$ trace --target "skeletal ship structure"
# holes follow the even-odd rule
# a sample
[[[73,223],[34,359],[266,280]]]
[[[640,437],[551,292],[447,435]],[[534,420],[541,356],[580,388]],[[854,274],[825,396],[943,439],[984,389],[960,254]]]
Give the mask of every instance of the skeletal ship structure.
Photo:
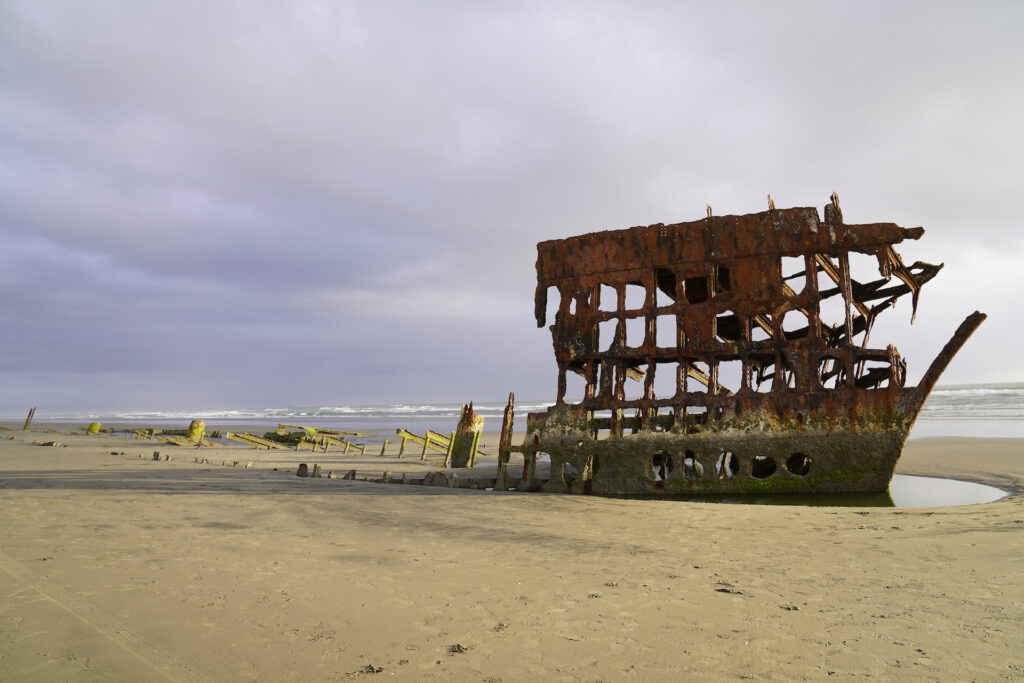
[[[905,385],[906,364],[895,347],[874,348],[869,344],[876,317],[909,293],[915,314],[920,288],[938,273],[942,266],[919,262],[906,266],[894,247],[903,240],[920,238],[924,230],[887,223],[845,225],[835,194],[821,221],[816,208],[791,208],[738,216],[712,216],[693,222],[600,232],[538,244],[536,319],[541,328],[548,319],[548,301],[557,297],[551,329],[558,370],[557,402],[545,412],[528,414],[526,438],[521,446],[511,445],[511,398],[502,435],[499,479],[503,479],[510,452],[524,453],[522,489],[629,495],[886,491],[909,433],[922,405],[949,361],[986,316],[978,311],[966,318],[914,388]],[[536,461],[544,453],[551,457],[548,481],[536,479]]]

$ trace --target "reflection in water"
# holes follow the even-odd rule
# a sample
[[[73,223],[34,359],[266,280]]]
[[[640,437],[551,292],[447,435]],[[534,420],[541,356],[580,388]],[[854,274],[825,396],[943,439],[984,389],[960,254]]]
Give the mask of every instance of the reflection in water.
[[[951,479],[903,475],[896,474],[893,478],[888,493],[797,494],[696,496],[664,496],[669,499],[732,504],[818,506],[828,507],[941,507],[976,504],[992,502],[1006,496],[1007,492],[991,486]]]

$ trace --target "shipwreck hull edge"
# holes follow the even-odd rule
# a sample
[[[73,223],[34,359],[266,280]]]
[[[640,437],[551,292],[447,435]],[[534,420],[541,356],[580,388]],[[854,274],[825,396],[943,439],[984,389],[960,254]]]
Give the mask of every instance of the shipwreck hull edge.
[[[901,428],[854,433],[783,430],[767,434],[732,431],[691,434],[644,432],[615,439],[596,440],[577,432],[537,437],[534,452],[525,454],[530,458],[546,452],[550,457],[550,475],[543,487],[545,491],[615,495],[706,494],[826,492],[882,492],[887,490],[908,434]]]

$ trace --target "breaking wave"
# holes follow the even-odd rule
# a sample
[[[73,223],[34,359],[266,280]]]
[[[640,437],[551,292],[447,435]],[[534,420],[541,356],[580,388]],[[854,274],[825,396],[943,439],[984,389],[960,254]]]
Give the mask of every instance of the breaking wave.
[[[387,405],[348,405],[305,407],[206,409],[155,411],[90,412],[37,415],[37,421],[87,421],[165,424],[172,423],[184,423],[197,418],[205,420],[212,428],[218,424],[245,423],[269,426],[283,423],[352,429],[363,431],[392,431],[399,426],[421,431],[426,428],[445,433],[454,429],[461,412],[462,404],[391,404]],[[474,403],[474,412],[485,417],[485,431],[499,431],[506,403]],[[549,404],[545,402],[522,402],[515,405],[516,429],[525,428],[526,413],[546,410]]]
[[[50,415],[41,412],[36,416],[39,421],[87,421],[165,424],[185,423],[194,418],[204,419],[208,425],[240,423],[264,426],[284,423],[392,433],[398,426],[418,431],[427,428],[446,433],[454,429],[460,414],[462,403],[396,403],[384,405],[368,405],[348,404],[317,406],[251,408],[223,408],[184,410],[69,413]],[[996,428],[995,420],[1004,425],[1012,421],[1024,424],[1024,383],[1007,384],[947,386],[935,388],[924,407],[917,423],[924,421],[933,426],[915,430],[915,434],[935,430],[939,425],[965,422],[989,424]],[[499,431],[505,402],[474,403],[475,412],[485,417],[485,431]],[[523,401],[516,404],[516,430],[524,430],[527,413],[545,411],[551,402]]]
[[[1019,420],[1024,418],[1024,384],[1008,384],[951,386],[935,388],[923,408],[920,419],[996,420]]]

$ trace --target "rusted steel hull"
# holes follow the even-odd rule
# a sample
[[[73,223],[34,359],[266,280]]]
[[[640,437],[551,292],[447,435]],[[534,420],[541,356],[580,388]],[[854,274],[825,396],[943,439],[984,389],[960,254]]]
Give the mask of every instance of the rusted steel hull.
[[[588,420],[585,412],[565,406],[551,408],[547,413],[530,414],[528,431],[537,438],[533,449],[551,455],[550,478],[542,487],[548,491],[627,495],[885,491],[896,467],[916,411],[916,390],[880,390],[857,404],[834,403],[828,412],[807,400],[786,401],[784,410],[763,409],[744,415],[726,412],[694,434],[695,425],[681,424],[667,431],[641,430],[633,434],[634,419],[623,419],[623,436],[595,440],[593,431],[606,429],[611,420]]]
[[[646,226],[538,244],[536,315],[539,327],[545,324],[549,295],[559,296],[551,332],[559,372],[556,404],[543,413],[529,414],[526,439],[520,447],[502,446],[504,460],[514,451],[525,455],[524,480],[517,486],[557,491],[627,495],[885,491],[888,487],[909,432],[928,394],[952,357],[986,317],[977,311],[965,320],[916,387],[905,387],[906,364],[894,346],[871,348],[868,343],[875,317],[909,293],[915,309],[920,289],[942,266],[918,262],[906,267],[892,245],[906,239],[919,239],[925,231],[891,224],[846,225],[835,194],[822,222],[814,208],[774,210],[743,216],[711,217],[690,223]],[[851,271],[851,253],[870,254],[878,272],[868,279]],[[550,455],[551,477],[542,483],[533,474],[538,456]]]

